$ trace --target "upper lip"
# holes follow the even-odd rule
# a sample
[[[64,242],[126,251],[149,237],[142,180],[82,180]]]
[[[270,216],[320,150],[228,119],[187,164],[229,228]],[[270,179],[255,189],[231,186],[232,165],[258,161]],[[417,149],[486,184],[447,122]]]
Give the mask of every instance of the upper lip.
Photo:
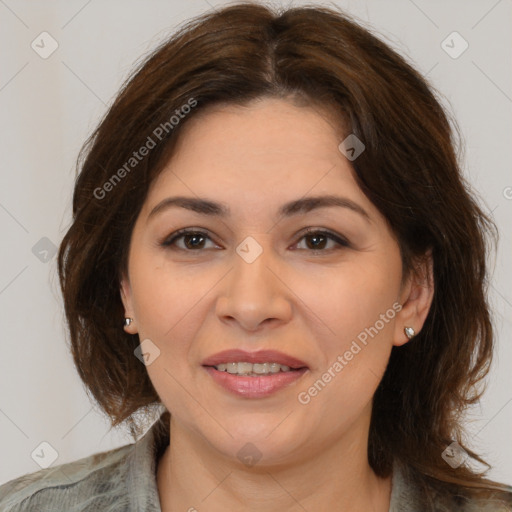
[[[296,358],[278,351],[272,350],[262,350],[250,352],[239,349],[232,349],[219,352],[208,357],[202,363],[203,366],[215,366],[219,364],[233,362],[266,363],[276,363],[297,369],[307,367],[306,363]]]

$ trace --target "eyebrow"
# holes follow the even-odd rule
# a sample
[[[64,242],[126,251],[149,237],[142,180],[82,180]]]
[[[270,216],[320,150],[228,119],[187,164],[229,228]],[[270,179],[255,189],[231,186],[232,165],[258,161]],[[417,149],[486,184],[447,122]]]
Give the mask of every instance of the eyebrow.
[[[295,200],[282,205],[278,212],[278,218],[280,219],[310,212],[317,209],[329,207],[340,207],[348,209],[360,215],[371,223],[371,218],[364,208],[355,202],[347,198],[333,195],[321,195]],[[181,196],[167,198],[158,203],[151,211],[148,216],[147,221],[151,218],[160,213],[173,207],[180,207],[203,215],[220,217],[225,218],[231,215],[230,208],[225,203],[221,203],[206,199]]]

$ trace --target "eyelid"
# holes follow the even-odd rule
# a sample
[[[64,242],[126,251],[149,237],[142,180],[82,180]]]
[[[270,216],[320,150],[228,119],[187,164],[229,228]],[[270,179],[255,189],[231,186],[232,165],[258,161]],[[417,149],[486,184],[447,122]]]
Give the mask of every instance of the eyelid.
[[[175,240],[176,240],[182,236],[189,234],[199,234],[212,240],[212,237],[210,232],[201,228],[197,228],[192,227],[188,228],[185,228],[175,231],[169,235],[165,236],[163,239],[159,240],[158,245],[165,247],[171,247]]]
[[[330,239],[337,243],[341,246],[346,247],[351,247],[351,243],[349,242],[347,238],[339,234],[324,228],[307,227],[296,236],[300,236],[299,241],[306,235],[310,233],[317,233],[326,235]],[[320,252],[329,252],[324,250],[320,250]]]

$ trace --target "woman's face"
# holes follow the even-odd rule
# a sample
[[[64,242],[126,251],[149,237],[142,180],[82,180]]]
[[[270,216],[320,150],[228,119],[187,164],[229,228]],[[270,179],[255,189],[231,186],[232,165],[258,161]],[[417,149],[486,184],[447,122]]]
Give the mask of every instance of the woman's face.
[[[221,455],[243,461],[260,459],[270,464],[298,461],[338,444],[366,447],[372,397],[384,373],[393,346],[406,343],[405,325],[420,330],[430,303],[424,288],[407,281],[401,287],[402,269],[399,247],[383,217],[357,186],[351,164],[338,147],[347,135],[336,128],[328,113],[297,106],[283,100],[265,99],[243,107],[217,107],[186,123],[172,160],[153,183],[133,231],[129,254],[128,275],[122,282],[122,296],[127,315],[135,320],[126,331],[139,334],[151,381],[171,416],[175,431],[187,432]],[[222,216],[212,206],[196,211],[165,201],[178,196],[190,199],[189,204],[203,200],[223,206],[228,211]],[[339,198],[336,207],[312,199],[326,196]],[[167,245],[176,231],[186,228],[199,233],[180,236]],[[262,376],[237,375],[224,371],[223,362],[230,371],[257,373]],[[302,369],[283,371],[285,362]],[[220,354],[237,349],[251,354]],[[254,353],[269,350],[277,353],[259,355]],[[235,363],[260,363],[253,366]]]

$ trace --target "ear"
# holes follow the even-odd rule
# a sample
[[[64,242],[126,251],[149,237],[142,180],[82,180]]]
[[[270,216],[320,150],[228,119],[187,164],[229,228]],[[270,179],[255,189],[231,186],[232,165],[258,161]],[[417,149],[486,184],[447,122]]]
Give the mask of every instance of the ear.
[[[404,331],[404,327],[413,327],[416,336],[422,328],[429,312],[433,298],[434,292],[433,263],[432,252],[430,249],[421,259],[417,260],[415,265],[403,286],[399,298],[402,308],[396,316],[394,339],[393,345],[398,346],[405,345],[409,340]]]
[[[125,312],[125,318],[130,318],[133,320],[129,326],[124,325],[124,330],[128,333],[133,334],[137,333],[136,321],[134,313],[132,294],[132,292],[128,277],[123,274],[120,284],[120,293],[122,302],[124,306]]]

